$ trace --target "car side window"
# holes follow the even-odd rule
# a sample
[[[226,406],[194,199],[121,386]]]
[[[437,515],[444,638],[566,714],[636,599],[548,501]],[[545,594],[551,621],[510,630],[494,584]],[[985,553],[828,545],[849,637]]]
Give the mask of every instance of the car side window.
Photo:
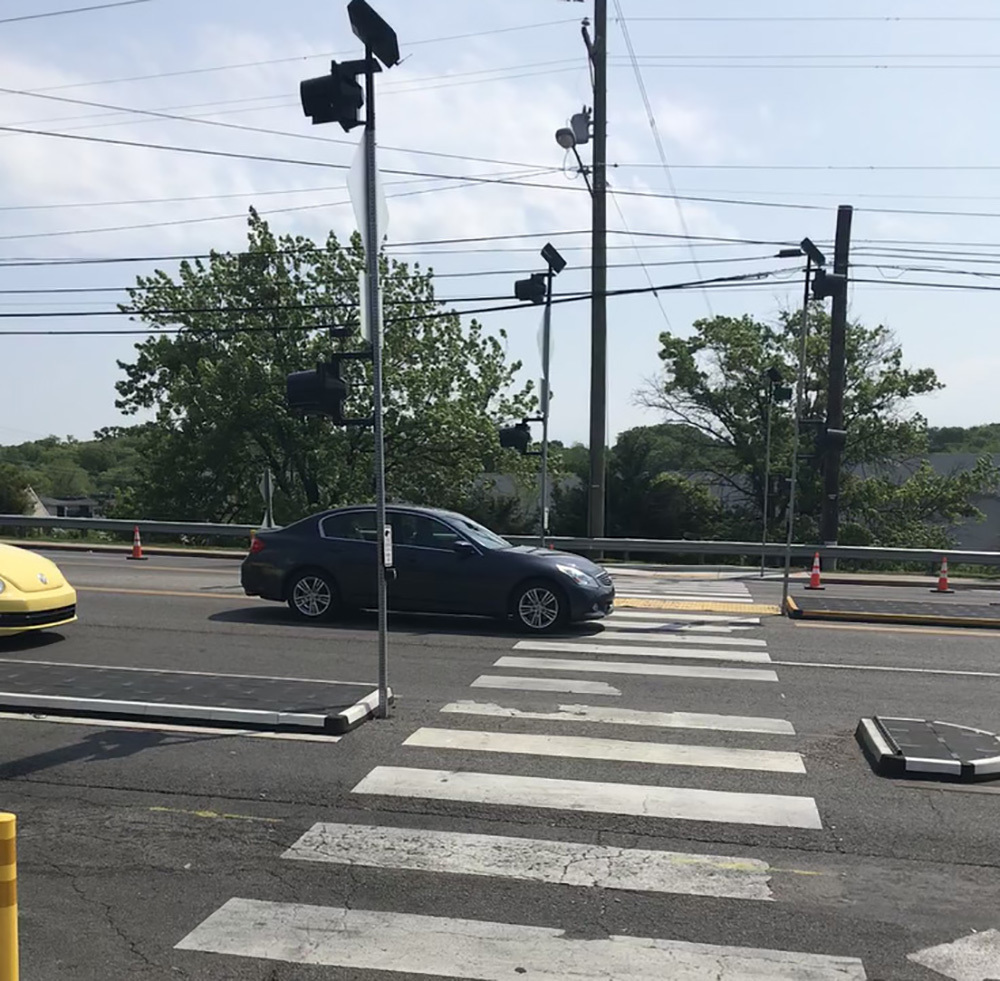
[[[356,511],[330,515],[321,522],[321,534],[324,538],[354,541],[376,542],[377,537],[374,512],[368,511]]]
[[[459,534],[439,520],[419,513],[391,513],[390,518],[393,531],[393,540],[395,545],[417,547],[451,551],[455,541],[461,538]]]

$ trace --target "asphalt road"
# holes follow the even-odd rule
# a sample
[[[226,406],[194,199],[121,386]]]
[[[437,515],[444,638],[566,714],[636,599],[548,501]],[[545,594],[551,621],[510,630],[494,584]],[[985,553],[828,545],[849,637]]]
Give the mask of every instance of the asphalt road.
[[[515,649],[522,638],[493,624],[418,617],[392,618],[389,679],[399,699],[390,720],[367,723],[335,742],[0,718],[0,807],[18,814],[22,977],[50,981],[169,978],[372,981],[422,977],[780,979],[870,978],[903,981],[1000,976],[1000,840],[995,832],[1000,783],[968,786],[890,781],[874,775],[852,737],[859,717],[873,713],[934,718],[1000,731],[1000,634],[982,631],[803,624],[765,616],[760,625],[706,621],[698,631],[642,633],[678,621],[648,611],[569,632],[561,650]],[[374,617],[328,627],[299,626],[278,606],[242,597],[232,561],[152,558],[147,562],[65,553],[54,556],[80,591],[81,622],[54,634],[0,641],[0,658],[371,682],[375,676]],[[646,591],[714,600],[743,586],[654,580]],[[581,688],[591,691],[528,691],[517,678]],[[779,587],[748,581],[755,600],[776,603]],[[907,955],[970,937],[963,945],[911,961]],[[523,687],[470,687],[484,677]],[[905,590],[872,588],[872,594],[898,599]]]

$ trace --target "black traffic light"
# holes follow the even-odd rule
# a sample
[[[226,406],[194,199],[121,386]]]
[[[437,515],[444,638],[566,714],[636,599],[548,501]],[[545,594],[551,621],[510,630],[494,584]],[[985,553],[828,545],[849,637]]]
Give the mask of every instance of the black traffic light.
[[[546,275],[542,273],[534,273],[527,279],[516,281],[515,286],[515,296],[517,300],[540,304],[545,301],[547,287],[546,282]]]
[[[501,447],[514,449],[522,455],[527,455],[531,440],[531,431],[527,421],[523,421],[513,426],[499,429],[499,439]]]
[[[822,437],[823,449],[828,450],[835,447],[839,452],[843,450],[846,444],[847,434],[845,430],[828,428],[824,432]]]
[[[837,295],[841,291],[846,289],[847,281],[846,273],[832,273],[823,268],[818,268],[815,272],[812,284],[812,294],[814,298],[820,300]]]
[[[311,118],[313,124],[338,122],[346,132],[361,124],[359,114],[364,102],[364,95],[362,86],[355,77],[366,69],[364,60],[339,64],[335,61],[331,62],[331,70],[329,75],[305,80],[300,83],[300,98],[304,113]]]
[[[336,426],[366,426],[372,424],[372,419],[348,419],[343,416],[343,405],[351,390],[351,384],[342,376],[341,361],[347,359],[357,359],[357,355],[349,354],[332,355],[330,362],[317,364],[316,369],[291,373],[286,377],[286,403],[291,411],[304,415],[321,415],[329,417]]]

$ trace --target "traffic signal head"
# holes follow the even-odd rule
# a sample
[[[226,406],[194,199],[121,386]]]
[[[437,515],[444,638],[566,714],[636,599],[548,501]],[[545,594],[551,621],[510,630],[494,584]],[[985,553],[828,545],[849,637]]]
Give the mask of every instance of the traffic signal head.
[[[812,294],[814,298],[820,300],[837,295],[841,291],[846,289],[847,283],[847,275],[842,273],[832,273],[823,268],[818,268],[815,272],[812,284]]]
[[[841,452],[846,445],[847,435],[846,430],[836,429],[826,429],[823,435],[823,444],[825,449],[834,448]]]
[[[522,455],[526,455],[531,441],[531,434],[528,422],[523,421],[512,427],[500,428],[499,433],[499,439],[501,447],[515,449]]]
[[[520,280],[515,283],[515,296],[517,300],[540,304],[545,301],[546,291],[546,276],[542,273],[534,273],[528,279]]]
[[[351,392],[351,385],[341,375],[341,361],[346,360],[359,360],[359,355],[347,353],[331,356],[330,362],[318,364],[314,370],[295,372],[286,377],[286,403],[291,411],[303,415],[321,415],[329,417],[335,426],[369,426],[373,420],[364,418],[345,418],[343,411],[344,402]]]
[[[359,112],[364,102],[363,88],[351,71],[357,67],[357,63],[341,65],[334,61],[329,75],[305,80],[300,83],[300,96],[304,114],[312,119],[313,124],[338,122],[346,132],[361,124]]]

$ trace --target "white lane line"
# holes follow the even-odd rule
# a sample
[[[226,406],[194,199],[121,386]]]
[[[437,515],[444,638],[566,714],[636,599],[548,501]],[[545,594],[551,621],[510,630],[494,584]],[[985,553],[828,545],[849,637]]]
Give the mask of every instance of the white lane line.
[[[667,601],[676,601],[695,602],[699,601],[712,602],[721,602],[741,604],[753,604],[753,599],[749,596],[739,596],[698,594],[672,592],[666,593],[658,593],[642,592],[635,590],[616,590],[616,599],[623,600],[631,598],[640,599],[655,599]]]
[[[922,668],[874,665],[860,665],[845,663],[835,663],[792,661],[774,661],[773,664],[792,667],[885,672],[970,677],[1000,678],[1000,672],[975,671],[971,670]]]
[[[555,692],[564,693],[621,696],[621,691],[607,683],[563,678],[540,678],[509,676],[482,675],[473,681],[469,687],[513,690]]]
[[[783,719],[680,712],[660,712],[587,705],[561,704],[556,712],[539,712],[468,700],[460,700],[446,705],[441,709],[441,713],[538,720],[642,726],[664,728],[693,729],[785,735],[795,735],[795,730],[791,723]]]
[[[423,799],[433,799],[490,804],[721,823],[812,829],[821,829],[822,825],[814,798],[615,783],[387,766],[377,766],[353,789],[352,793]]]
[[[657,658],[672,658],[692,660],[706,660],[751,663],[769,663],[771,659],[766,651],[750,651],[735,649],[716,650],[693,647],[688,648],[660,646],[641,647],[637,645],[620,645],[609,643],[583,643],[564,641],[520,641],[512,649],[519,651],[635,656]]]
[[[613,623],[601,622],[601,633],[586,636],[618,635],[635,636],[658,636],[674,634],[747,634],[751,632],[751,627],[739,625],[686,623],[638,624]]]
[[[704,944],[619,935],[598,939],[570,939],[562,929],[404,913],[387,912],[232,898],[179,942],[175,948],[292,963],[487,981],[509,981],[528,972],[532,981],[665,981],[750,981],[866,981],[865,971],[860,959],[820,954]]]
[[[772,670],[744,668],[726,668],[695,665],[681,665],[653,663],[588,661],[567,659],[503,656],[494,663],[494,667],[577,672],[622,674],[646,676],[662,676],[725,680],[778,682],[777,674]]]
[[[404,746],[474,752],[482,752],[661,765],[732,769],[805,774],[805,768],[801,756],[794,752],[668,743],[647,742],[568,735],[528,734],[443,728],[421,727],[403,742]]]
[[[604,624],[616,624],[626,621],[675,621],[698,624],[704,623],[743,624],[753,626],[760,626],[760,617],[746,617],[736,614],[730,615],[714,613],[654,611],[647,611],[623,609],[616,611],[600,622]]]
[[[389,869],[495,877],[576,886],[764,901],[774,899],[769,886],[770,872],[766,862],[749,858],[625,848],[551,840],[364,825],[317,823],[282,855],[283,859]]]
[[[695,645],[716,645],[730,647],[755,648],[765,648],[767,644],[766,640],[755,638],[703,635],[696,635],[675,631],[666,631],[660,632],[651,631],[633,635],[638,641],[646,642],[677,643]],[[531,640],[532,643],[557,643],[562,641]],[[585,639],[593,641],[600,638],[600,634],[595,634]],[[616,633],[615,640],[631,638],[621,637]],[[529,641],[520,641],[520,645]]]

